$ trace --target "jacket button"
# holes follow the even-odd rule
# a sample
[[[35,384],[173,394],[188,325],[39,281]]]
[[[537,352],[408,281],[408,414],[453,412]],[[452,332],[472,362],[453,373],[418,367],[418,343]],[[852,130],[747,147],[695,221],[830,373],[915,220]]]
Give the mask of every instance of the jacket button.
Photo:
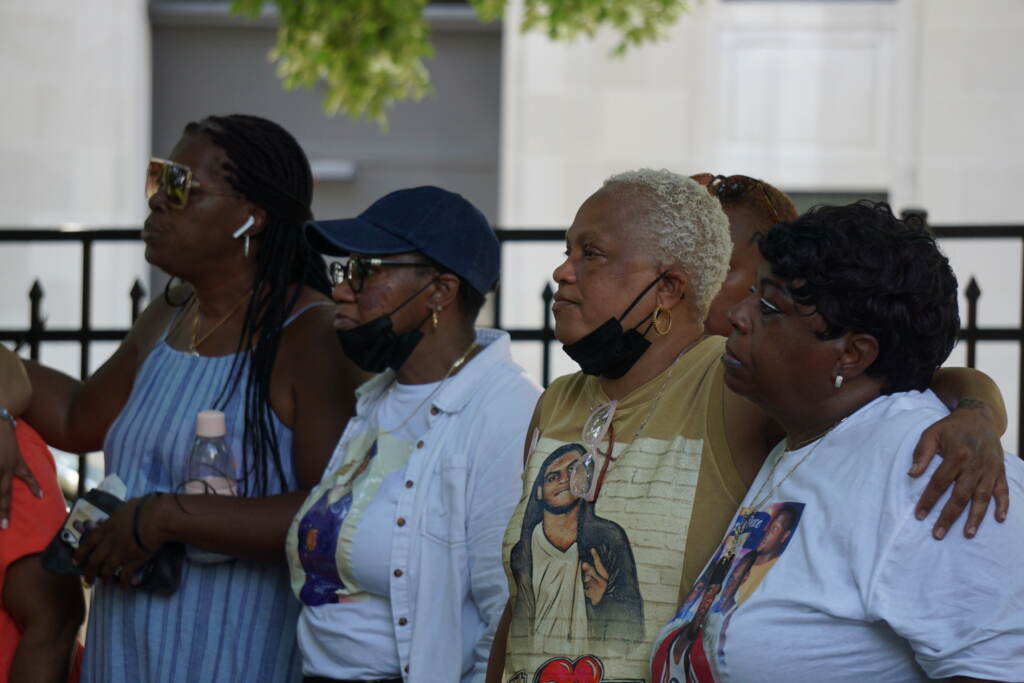
[[[395,569],[393,573],[395,577],[400,577],[403,575],[403,571],[400,569]]]
[[[424,446],[424,441],[420,440],[417,444],[417,448],[422,449]]]
[[[412,480],[407,480],[405,483],[405,487],[408,488],[412,488],[414,484]]]
[[[402,517],[401,517],[397,519],[397,526],[402,527],[406,524],[406,520]]]
[[[439,414],[440,410],[435,406],[432,406],[430,410],[430,415],[435,415]]]
[[[407,625],[408,621],[405,617],[403,617],[398,620],[398,624],[399,626],[403,626]]]

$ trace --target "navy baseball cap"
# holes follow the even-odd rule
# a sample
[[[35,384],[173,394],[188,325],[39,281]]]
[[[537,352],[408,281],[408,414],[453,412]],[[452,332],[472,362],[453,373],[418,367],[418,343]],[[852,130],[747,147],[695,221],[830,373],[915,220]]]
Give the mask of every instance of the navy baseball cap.
[[[421,186],[393,192],[376,201],[356,218],[308,221],[305,225],[305,234],[312,247],[321,253],[333,256],[344,256],[353,252],[370,255],[385,255],[416,250],[464,279],[476,290],[484,295],[493,288],[499,277],[500,246],[493,230],[484,215],[472,204],[460,195],[434,186]]]

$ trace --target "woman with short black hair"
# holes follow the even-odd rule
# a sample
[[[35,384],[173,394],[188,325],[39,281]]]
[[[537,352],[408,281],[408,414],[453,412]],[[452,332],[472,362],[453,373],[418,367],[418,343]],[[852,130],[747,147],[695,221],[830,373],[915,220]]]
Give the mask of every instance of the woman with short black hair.
[[[759,269],[754,291],[729,315],[733,328],[723,357],[727,386],[754,402],[786,429],[786,439],[774,449],[743,500],[727,534],[698,581],[705,590],[689,598],[655,643],[654,681],[913,681],[929,679],[1024,681],[1023,579],[1018,569],[1024,561],[1024,462],[1004,456],[1011,503],[1007,522],[956,530],[937,544],[914,512],[924,482],[906,477],[906,465],[922,432],[948,410],[927,387],[958,336],[957,285],[948,262],[922,224],[898,221],[886,205],[863,202],[843,207],[820,207],[794,221],[774,226],[758,243],[765,262]],[[717,593],[751,553],[757,555],[728,600]]]
[[[730,327],[727,317],[729,311],[736,302],[744,298],[753,282],[756,269],[761,259],[756,243],[756,236],[765,232],[778,222],[794,220],[799,214],[792,201],[785,193],[763,180],[740,174],[727,176],[701,172],[690,177],[706,187],[710,193],[718,199],[728,219],[732,248],[728,272],[718,293],[712,303],[705,321],[705,329],[708,334],[728,336]]]

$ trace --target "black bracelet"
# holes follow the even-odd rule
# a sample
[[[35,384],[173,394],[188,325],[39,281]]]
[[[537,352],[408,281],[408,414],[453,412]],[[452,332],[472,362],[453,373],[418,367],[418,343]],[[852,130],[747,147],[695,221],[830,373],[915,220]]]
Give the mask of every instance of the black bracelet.
[[[133,537],[136,544],[141,550],[147,553],[152,553],[153,551],[147,548],[142,541],[139,529],[139,523],[141,510],[148,499],[153,496],[159,496],[161,493],[153,493],[143,496],[137,503],[133,512]]]

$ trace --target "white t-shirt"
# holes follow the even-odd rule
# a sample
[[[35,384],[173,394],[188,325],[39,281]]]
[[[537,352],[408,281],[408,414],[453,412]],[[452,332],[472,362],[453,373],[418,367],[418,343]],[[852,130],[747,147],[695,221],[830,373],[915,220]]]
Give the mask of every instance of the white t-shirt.
[[[948,412],[931,391],[881,396],[855,413],[822,439],[796,451],[785,452],[781,443],[770,455],[742,504],[746,508],[778,486],[768,500],[749,516],[738,513],[732,530],[738,531],[734,553],[729,558],[724,540],[697,583],[697,587],[655,642],[652,664],[655,682],[679,681],[796,682],[803,681],[896,682],[963,676],[1003,681],[1024,681],[1024,472],[1024,462],[1012,455],[1005,458],[1011,498],[1008,521],[999,525],[990,513],[974,539],[963,538],[964,515],[940,542],[930,536],[945,497],[924,522],[915,520],[914,507],[940,459],[936,457],[927,473],[916,480],[906,474],[921,432]],[[704,624],[700,629],[687,628],[691,621]]]
[[[387,390],[371,423],[378,433],[376,452],[363,473],[352,482],[350,502],[338,524],[336,514],[318,524],[317,535],[336,533],[337,542],[324,546],[326,551],[348,557],[351,582],[345,601],[303,610],[298,621],[297,637],[301,647],[304,674],[356,680],[397,677],[401,668],[394,631],[390,593],[392,536],[400,492],[404,485],[408,461],[415,442],[428,428],[429,400],[442,382],[406,386],[396,382]],[[335,582],[339,578],[331,558],[325,558],[325,582]],[[352,439],[353,447],[363,447],[365,439]],[[347,533],[343,527],[354,525]]]

